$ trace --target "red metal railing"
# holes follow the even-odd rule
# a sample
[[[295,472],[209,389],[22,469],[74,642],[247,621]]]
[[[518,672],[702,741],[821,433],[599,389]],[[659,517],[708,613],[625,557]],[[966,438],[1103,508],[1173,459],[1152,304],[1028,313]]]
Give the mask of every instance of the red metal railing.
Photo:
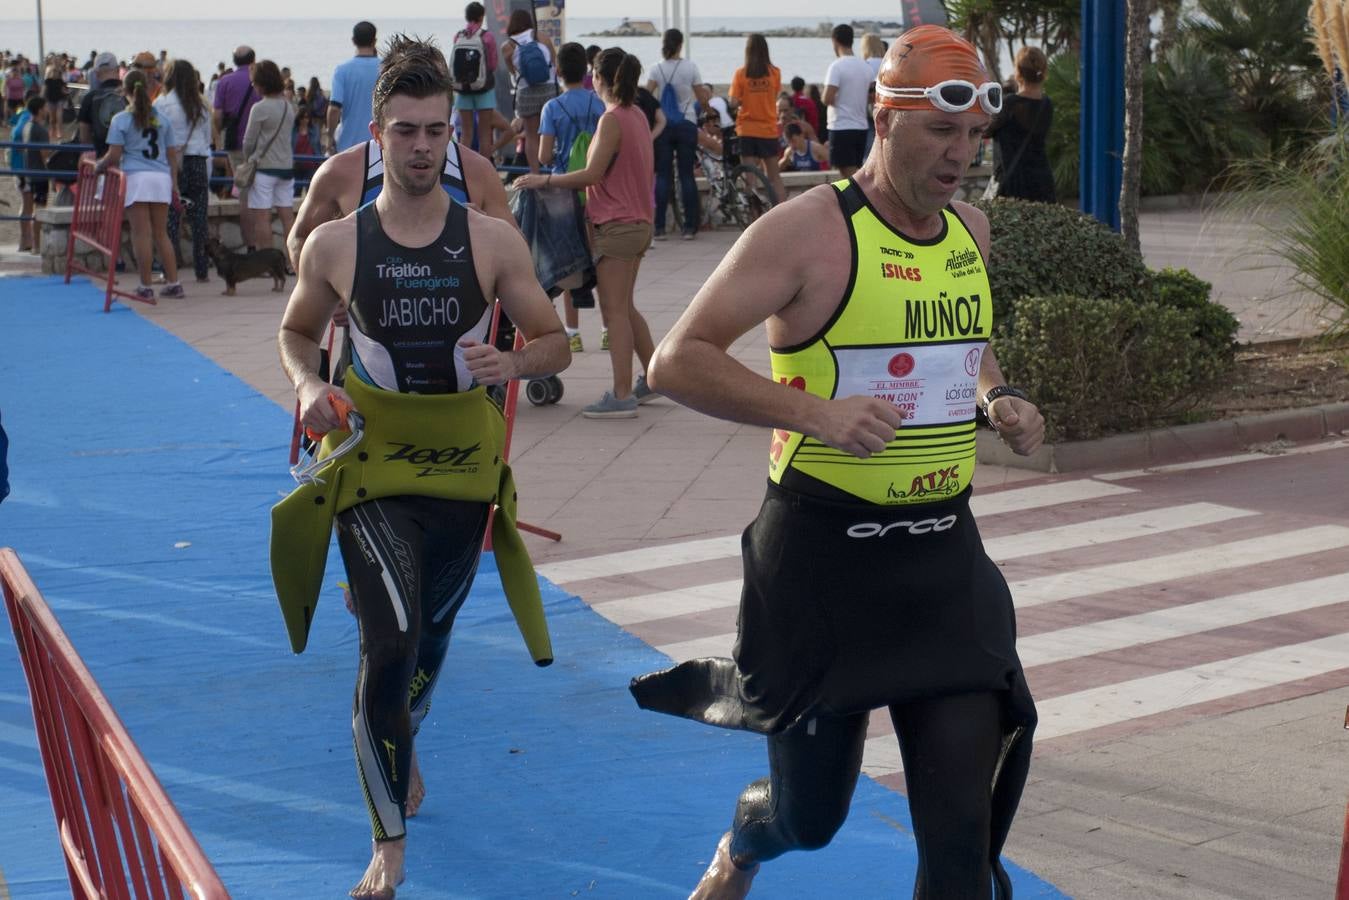
[[[116,264],[120,254],[125,195],[125,174],[118,168],[108,168],[101,176],[95,173],[93,154],[86,154],[80,159],[79,172],[74,190],[75,202],[67,245],[65,283],[70,283],[73,273],[78,272],[106,278],[104,312],[110,311],[113,296],[155,304],[154,298],[145,299],[116,289]],[[106,273],[90,269],[77,262],[75,246],[78,239],[100,253],[105,261]]]
[[[227,890],[11,548],[0,548],[0,583],[28,683],[39,745],[73,896],[79,900],[86,898],[181,900],[184,896],[206,900],[227,900]]]

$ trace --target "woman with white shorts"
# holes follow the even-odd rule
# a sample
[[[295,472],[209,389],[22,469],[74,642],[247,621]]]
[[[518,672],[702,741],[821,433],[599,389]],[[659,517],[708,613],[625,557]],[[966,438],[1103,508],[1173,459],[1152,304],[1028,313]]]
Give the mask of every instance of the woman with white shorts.
[[[263,60],[254,65],[253,84],[263,99],[251,108],[245,132],[242,149],[245,159],[256,159],[257,167],[254,183],[244,193],[253,231],[245,231],[248,245],[259,248],[273,247],[274,243],[271,227],[271,211],[276,210],[283,227],[283,248],[294,220],[294,156],[291,142],[295,109],[284,97],[285,82],[276,63],[270,60]]]
[[[134,293],[138,300],[153,301],[156,294],[150,284],[153,251],[158,250],[167,283],[160,293],[160,297],[182,297],[184,293],[178,278],[176,257],[167,232],[167,209],[173,200],[173,186],[179,163],[178,150],[173,147],[172,124],[153,109],[144,72],[132,69],[123,81],[123,91],[129,107],[112,118],[107,137],[108,151],[95,165],[99,173],[110,167],[119,167],[125,175],[125,205],[140,282]]]

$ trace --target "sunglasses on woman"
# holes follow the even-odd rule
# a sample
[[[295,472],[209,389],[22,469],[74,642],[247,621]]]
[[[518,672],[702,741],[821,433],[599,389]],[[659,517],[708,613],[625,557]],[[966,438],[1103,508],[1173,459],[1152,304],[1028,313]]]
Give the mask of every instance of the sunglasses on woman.
[[[972,108],[977,101],[985,112],[991,115],[999,113],[1002,107],[1003,90],[1001,85],[995,82],[988,82],[978,86],[970,82],[962,80],[947,80],[930,87],[910,87],[892,88],[876,82],[876,91],[879,96],[896,99],[925,98],[936,108],[944,112],[959,113]]]

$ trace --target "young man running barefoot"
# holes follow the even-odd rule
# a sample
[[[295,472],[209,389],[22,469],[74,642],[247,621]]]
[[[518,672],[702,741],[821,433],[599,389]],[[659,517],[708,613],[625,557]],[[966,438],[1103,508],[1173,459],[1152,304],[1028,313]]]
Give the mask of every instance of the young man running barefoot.
[[[348,407],[364,416],[367,437],[396,421],[417,434],[401,433],[407,448],[438,448],[417,453],[359,453],[371,486],[383,482],[393,488],[348,506],[335,503],[337,532],[360,632],[360,660],[352,721],[358,772],[370,813],[374,842],[371,864],[350,895],[361,900],[392,898],[403,876],[408,807],[419,799],[413,785],[412,741],[443,663],[455,615],[466,599],[477,567],[497,478],[485,485],[481,476],[499,463],[491,450],[504,433],[499,410],[481,386],[556,373],[571,359],[562,326],[534,275],[529,250],[515,228],[456,202],[441,187],[452,111],[449,82],[437,52],[405,52],[384,67],[374,90],[373,131],[384,167],[382,190],[375,201],[313,230],[299,257],[299,279],[286,311],[279,338],[283,366],[296,388],[303,426],[319,434],[346,428]],[[341,389],[318,376],[319,340],[333,312],[341,307],[351,317],[353,357]],[[528,339],[517,352],[503,352],[485,342],[495,297]]]

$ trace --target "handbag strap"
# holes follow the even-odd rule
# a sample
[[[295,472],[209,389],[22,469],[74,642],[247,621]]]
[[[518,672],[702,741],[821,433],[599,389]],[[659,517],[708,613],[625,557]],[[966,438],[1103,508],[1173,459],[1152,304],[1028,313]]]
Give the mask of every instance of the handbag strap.
[[[250,154],[249,159],[251,161],[259,160],[266,155],[275,140],[284,126],[284,112],[283,112],[279,123],[273,134],[261,152],[259,153]]]

